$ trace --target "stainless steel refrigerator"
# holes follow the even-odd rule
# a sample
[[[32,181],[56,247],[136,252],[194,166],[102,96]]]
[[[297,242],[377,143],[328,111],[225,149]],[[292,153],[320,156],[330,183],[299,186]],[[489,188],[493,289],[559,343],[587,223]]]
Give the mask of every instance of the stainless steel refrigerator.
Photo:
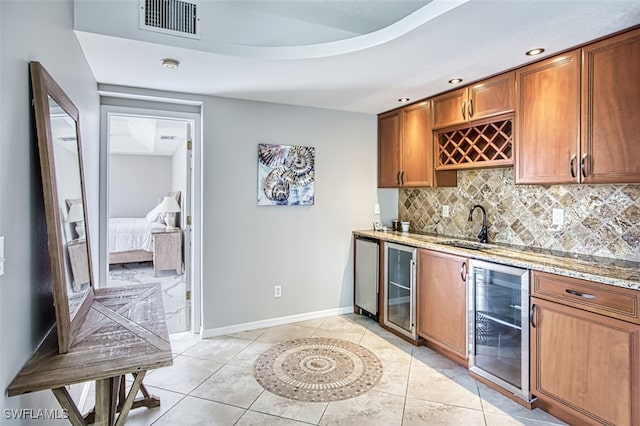
[[[355,304],[361,311],[360,313],[376,319],[378,318],[379,268],[379,242],[375,240],[363,238],[356,238],[355,243]]]

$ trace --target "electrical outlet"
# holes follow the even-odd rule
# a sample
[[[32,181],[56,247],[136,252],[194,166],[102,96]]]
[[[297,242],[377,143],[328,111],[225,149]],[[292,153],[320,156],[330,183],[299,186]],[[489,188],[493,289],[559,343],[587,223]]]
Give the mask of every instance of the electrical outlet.
[[[274,298],[278,298],[281,297],[282,293],[282,287],[281,285],[278,285],[274,286]]]
[[[564,209],[555,208],[553,209],[552,210],[552,225],[560,225],[558,226],[564,225]]]
[[[379,215],[380,213],[380,205],[378,204],[374,204],[374,215]]]
[[[449,217],[450,215],[450,209],[449,205],[443,205],[442,208],[442,217]]]

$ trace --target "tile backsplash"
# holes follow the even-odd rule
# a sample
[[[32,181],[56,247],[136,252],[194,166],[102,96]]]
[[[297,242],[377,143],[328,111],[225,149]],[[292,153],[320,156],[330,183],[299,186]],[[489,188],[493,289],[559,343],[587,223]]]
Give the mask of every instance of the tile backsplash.
[[[450,188],[401,189],[399,195],[399,220],[411,222],[411,231],[429,233],[458,238],[475,239],[481,228],[482,214],[478,208],[474,213],[473,222],[468,222],[469,211],[473,205],[480,204],[486,209],[489,242],[496,242],[636,261],[640,262],[640,184],[614,185],[514,185],[512,167],[458,171],[458,186]],[[564,225],[552,225],[553,208],[564,209]],[[446,204],[450,209],[449,217],[442,217],[442,208]]]

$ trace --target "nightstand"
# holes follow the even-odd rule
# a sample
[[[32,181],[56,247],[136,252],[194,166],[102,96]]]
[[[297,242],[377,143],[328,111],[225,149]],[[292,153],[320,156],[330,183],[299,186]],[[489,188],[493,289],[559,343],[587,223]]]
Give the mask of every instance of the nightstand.
[[[182,247],[181,240],[182,234],[181,229],[169,230],[160,230],[152,232],[153,240],[153,254],[154,274],[157,278],[159,271],[175,269],[178,276],[182,274]]]
[[[72,276],[73,290],[77,292],[81,290],[82,285],[90,282],[88,257],[86,240],[73,240],[67,244],[67,249],[71,268]]]

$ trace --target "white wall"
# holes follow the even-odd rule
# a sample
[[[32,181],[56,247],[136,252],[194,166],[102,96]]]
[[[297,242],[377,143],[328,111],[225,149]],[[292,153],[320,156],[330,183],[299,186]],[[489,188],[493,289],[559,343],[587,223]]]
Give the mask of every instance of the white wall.
[[[205,330],[291,315],[352,306],[353,300],[352,229],[370,228],[376,195],[377,163],[377,117],[372,115],[218,98],[205,98],[204,103],[203,132],[203,326]],[[257,207],[257,147],[259,143],[315,146],[315,205],[308,207]],[[282,298],[273,299],[273,287],[282,284]]]
[[[159,199],[166,195],[174,189],[172,185],[172,158],[168,156],[130,155],[110,155],[110,184],[109,188],[110,194],[110,217],[144,217],[151,209],[157,205]]]
[[[0,279],[0,387],[3,391],[2,408],[60,408],[51,392],[39,392],[24,396],[7,398],[5,390],[46,332],[53,324],[53,314],[42,188],[36,137],[33,129],[28,64],[31,59],[41,62],[80,110],[81,128],[88,198],[87,207],[90,217],[89,228],[97,230],[98,210],[98,125],[99,100],[95,81],[73,32],[73,0],[35,1],[1,0],[0,5],[0,198],[0,235],[5,235],[5,274]],[[4,419],[2,410],[2,424],[29,424]],[[92,240],[92,253],[97,253],[97,235]],[[37,425],[45,425],[46,421],[36,421]]]

